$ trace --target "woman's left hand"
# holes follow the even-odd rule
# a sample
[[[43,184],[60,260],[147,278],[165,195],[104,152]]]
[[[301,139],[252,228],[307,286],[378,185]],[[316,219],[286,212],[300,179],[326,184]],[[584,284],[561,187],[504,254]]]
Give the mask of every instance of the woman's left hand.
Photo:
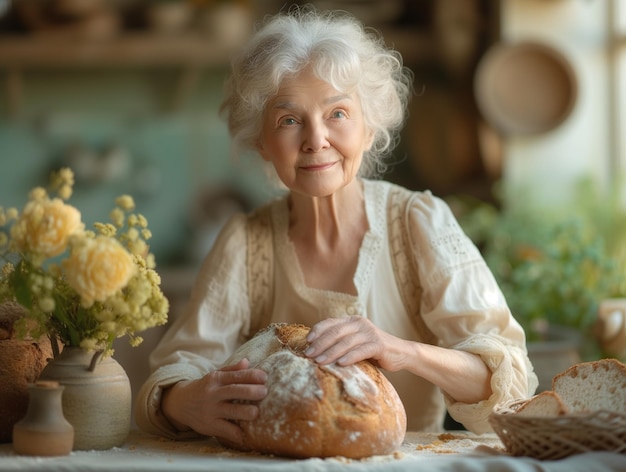
[[[380,367],[392,371],[398,370],[402,367],[397,364],[400,358],[398,348],[403,341],[383,331],[374,325],[369,319],[359,316],[348,316],[350,317],[332,318],[326,319],[315,324],[311,329],[307,339],[309,346],[305,352],[308,358],[313,358],[318,364],[328,364],[336,362],[340,365],[349,365],[367,359],[374,362]]]
[[[491,372],[479,356],[472,353],[416,342],[409,341],[393,336],[378,328],[369,319],[358,316],[346,317],[330,318],[319,322],[312,327],[307,338],[309,346],[305,351],[305,355],[323,365],[335,362],[340,365],[349,365],[364,360],[370,360],[379,367],[389,371],[407,370],[438,386],[457,402],[474,403],[489,398],[492,393],[491,384]]]

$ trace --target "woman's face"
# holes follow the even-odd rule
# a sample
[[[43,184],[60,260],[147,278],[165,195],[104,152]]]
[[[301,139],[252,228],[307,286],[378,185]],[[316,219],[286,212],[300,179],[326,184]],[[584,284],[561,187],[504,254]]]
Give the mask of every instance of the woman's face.
[[[358,172],[364,152],[368,150],[372,142],[372,134],[366,129],[360,102],[356,95],[341,93],[325,82],[317,78],[307,69],[297,76],[284,82],[275,97],[268,102],[258,145],[259,152],[265,160],[272,163],[281,181],[292,191],[315,197],[321,197],[330,195],[353,181]]]

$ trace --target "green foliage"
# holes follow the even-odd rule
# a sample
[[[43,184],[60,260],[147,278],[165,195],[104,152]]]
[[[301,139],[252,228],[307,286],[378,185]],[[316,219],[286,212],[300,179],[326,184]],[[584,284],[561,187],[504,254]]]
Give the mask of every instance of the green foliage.
[[[504,204],[502,210],[487,204],[458,199],[452,205],[458,212],[459,221],[471,239],[478,245],[501,288],[515,317],[525,329],[529,340],[538,340],[545,334],[549,325],[570,326],[588,338],[592,337],[591,329],[595,321],[599,303],[606,298],[626,296],[626,260],[624,249],[626,230],[626,219],[615,199],[607,197],[602,199],[594,186],[587,181],[581,184],[576,200],[568,208],[549,209],[520,204],[526,200],[518,197],[514,205]]]

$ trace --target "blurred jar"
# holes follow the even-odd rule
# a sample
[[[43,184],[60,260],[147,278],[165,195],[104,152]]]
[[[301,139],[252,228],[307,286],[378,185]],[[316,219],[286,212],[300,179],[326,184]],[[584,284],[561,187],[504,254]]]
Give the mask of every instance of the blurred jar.
[[[148,27],[154,32],[160,34],[179,34],[184,32],[189,29],[193,15],[193,9],[191,5],[184,1],[168,1],[166,2],[158,2],[150,3],[146,8],[145,16]]]
[[[243,44],[250,35],[253,29],[253,15],[250,5],[245,1],[235,1],[231,2],[216,2],[205,7],[198,16],[198,26],[202,32],[216,41],[225,48],[235,48]]]
[[[626,298],[613,298],[603,300],[600,304],[598,312],[598,316],[595,327],[595,334],[598,341],[605,352],[609,355],[617,357],[626,357]]]

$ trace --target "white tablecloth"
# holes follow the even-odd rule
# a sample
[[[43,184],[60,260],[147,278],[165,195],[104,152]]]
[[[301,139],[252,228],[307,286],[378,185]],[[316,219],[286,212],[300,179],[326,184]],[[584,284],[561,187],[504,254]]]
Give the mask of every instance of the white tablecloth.
[[[238,452],[223,448],[215,440],[209,439],[176,442],[147,435],[138,431],[132,431],[124,446],[104,451],[74,451],[68,456],[50,458],[21,456],[15,455],[11,444],[0,445],[0,471],[118,471],[183,472],[188,471],[243,472],[252,471],[282,472],[295,471],[300,472],[345,471],[358,472],[381,471],[396,471],[513,472],[536,472],[541,471],[576,472],[626,471],[626,455],[598,452],[583,454],[556,461],[539,461],[528,458],[514,458],[506,455],[501,443],[495,434],[476,436],[463,432],[440,435],[432,433],[408,433],[399,451],[390,456],[377,456],[363,460],[350,460],[343,458],[293,460]]]

